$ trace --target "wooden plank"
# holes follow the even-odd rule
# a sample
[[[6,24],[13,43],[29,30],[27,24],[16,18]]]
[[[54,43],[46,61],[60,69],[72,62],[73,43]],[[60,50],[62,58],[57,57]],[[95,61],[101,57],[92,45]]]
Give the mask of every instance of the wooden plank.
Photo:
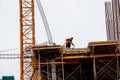
[[[114,41],[102,41],[90,42],[89,41],[88,46],[96,46],[109,45],[114,45],[119,44],[120,46],[120,41],[112,40]]]
[[[64,52],[61,53],[66,54],[76,54],[83,53],[81,54],[85,53],[90,52],[88,48],[77,48],[73,49],[65,49],[61,50]]]

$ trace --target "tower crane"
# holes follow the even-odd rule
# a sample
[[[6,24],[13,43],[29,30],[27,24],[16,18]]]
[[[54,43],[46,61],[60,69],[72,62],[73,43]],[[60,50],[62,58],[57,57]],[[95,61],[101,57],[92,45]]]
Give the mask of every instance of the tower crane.
[[[32,73],[34,72],[31,66],[30,65],[30,59],[23,58],[25,57],[23,56],[27,56],[30,54],[25,52],[25,48],[29,46],[34,46],[35,44],[35,30],[34,15],[34,0],[19,0],[20,18],[20,80],[37,80],[36,75],[34,75],[36,77],[32,77],[35,79],[31,79],[31,77],[33,74]],[[43,25],[44,24],[48,39],[48,41],[50,45],[54,45],[51,34],[47,20],[45,15],[40,1],[38,0],[36,0],[38,7],[43,21]]]
[[[30,65],[30,60],[31,56],[29,56],[29,54],[25,52],[25,48],[28,46],[34,46],[35,44],[35,29],[34,14],[34,0],[19,0],[19,7],[20,17],[19,15],[20,19],[20,55],[18,54],[0,54],[0,59],[19,59],[20,57],[20,80],[36,80],[36,77],[33,78],[35,79],[31,79],[31,78],[33,71],[33,70]],[[52,45],[54,45],[52,38],[52,37],[49,27],[46,17],[44,13],[44,11],[42,7],[41,2],[38,0],[36,0],[37,4],[38,7],[42,18],[43,22],[47,35],[49,44]]]

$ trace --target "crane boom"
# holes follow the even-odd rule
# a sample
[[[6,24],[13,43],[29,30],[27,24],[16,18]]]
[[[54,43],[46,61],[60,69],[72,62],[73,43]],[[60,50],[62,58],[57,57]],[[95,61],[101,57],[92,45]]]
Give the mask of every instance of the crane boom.
[[[53,41],[52,37],[48,23],[43,9],[42,5],[40,0],[36,0],[38,8],[39,8],[39,12],[40,12],[43,23],[45,28],[48,39],[49,44],[52,45],[54,44]]]

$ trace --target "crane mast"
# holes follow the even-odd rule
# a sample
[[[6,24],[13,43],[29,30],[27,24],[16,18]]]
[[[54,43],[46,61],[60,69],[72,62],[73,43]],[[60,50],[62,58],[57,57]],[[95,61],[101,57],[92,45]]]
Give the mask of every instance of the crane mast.
[[[20,17],[20,58],[21,56],[20,61],[20,80],[31,80],[30,77],[31,79],[31,74],[33,71],[30,65],[30,61],[29,59],[25,59],[24,56],[30,55],[27,53],[25,53],[25,49],[27,46],[31,46],[35,45],[35,29],[34,25],[35,27],[34,20],[34,0],[19,0]]]
[[[42,5],[40,0],[36,0],[38,8],[39,8],[39,12],[40,12],[43,23],[45,28],[48,39],[49,44],[52,45],[54,44],[53,41],[52,37],[48,23],[43,9]]]
[[[25,48],[28,46],[34,46],[35,44],[35,30],[34,15],[34,0],[19,0],[20,17],[20,58],[21,56],[20,61],[20,80],[37,80],[37,78],[35,74],[36,73],[38,73],[34,71],[30,65],[30,61],[29,59],[25,59],[24,56],[30,55],[29,54],[25,52]],[[51,34],[47,20],[45,15],[40,1],[38,0],[36,0],[41,16],[44,24],[48,39],[50,45],[53,45],[53,42]]]

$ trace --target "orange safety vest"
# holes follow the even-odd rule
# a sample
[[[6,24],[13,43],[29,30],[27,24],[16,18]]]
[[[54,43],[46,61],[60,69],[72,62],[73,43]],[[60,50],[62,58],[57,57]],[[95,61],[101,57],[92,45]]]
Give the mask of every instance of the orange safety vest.
[[[67,38],[66,41],[66,43],[71,43],[72,41],[72,39],[71,38]]]

